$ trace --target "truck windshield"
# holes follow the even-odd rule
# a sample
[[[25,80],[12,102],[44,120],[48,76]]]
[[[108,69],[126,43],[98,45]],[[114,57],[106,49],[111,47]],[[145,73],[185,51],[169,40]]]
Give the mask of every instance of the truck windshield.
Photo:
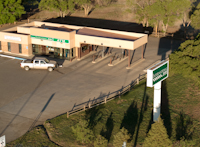
[[[44,60],[46,61],[44,62],[49,63],[49,60],[47,59]]]

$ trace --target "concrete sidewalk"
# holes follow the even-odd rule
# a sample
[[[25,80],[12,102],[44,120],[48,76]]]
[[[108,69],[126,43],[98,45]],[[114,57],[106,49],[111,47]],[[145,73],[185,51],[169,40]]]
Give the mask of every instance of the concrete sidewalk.
[[[157,38],[149,38],[149,42],[146,49],[145,54],[145,61],[131,69],[127,70],[126,68],[128,64],[126,60],[113,67],[109,67],[108,64],[111,59],[107,58],[95,64],[91,63],[92,59],[91,56],[89,56],[80,61],[77,61],[72,64],[68,64],[64,68],[70,68],[71,71],[67,73],[63,76],[40,88],[33,89],[33,91],[1,107],[0,108],[0,136],[6,135],[7,143],[21,136],[34,126],[41,124],[46,120],[57,116],[61,114],[65,113],[73,108],[73,106],[87,101],[93,99],[95,99],[104,95],[110,93],[117,91],[123,86],[123,87],[131,83],[140,74],[144,74],[143,70],[150,66],[152,64],[159,60],[166,58],[170,53],[174,49],[178,48],[180,41],[176,41],[172,44],[172,40],[162,40],[165,44],[163,48],[160,44],[161,41]],[[136,61],[141,58],[141,49],[139,49],[134,52],[132,63]]]

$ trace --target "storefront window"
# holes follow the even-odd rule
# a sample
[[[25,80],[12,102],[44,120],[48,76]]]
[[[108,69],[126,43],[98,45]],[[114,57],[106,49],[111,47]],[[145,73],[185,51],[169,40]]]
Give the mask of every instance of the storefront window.
[[[19,53],[22,53],[22,48],[20,43],[19,46]]]
[[[8,51],[11,52],[11,45],[9,41],[8,44]]]
[[[39,49],[38,45],[34,45],[34,43],[32,46],[33,54],[37,54]]]

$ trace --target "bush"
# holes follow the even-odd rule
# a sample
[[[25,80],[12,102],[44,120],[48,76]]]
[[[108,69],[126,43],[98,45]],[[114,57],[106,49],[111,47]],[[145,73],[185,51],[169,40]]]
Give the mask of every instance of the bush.
[[[99,134],[94,142],[94,147],[106,147],[108,143],[108,140],[102,136],[100,135]]]
[[[128,142],[130,139],[130,134],[128,134],[128,131],[123,127],[115,136],[114,134],[114,138],[113,143],[114,147],[122,147],[123,143],[124,142]],[[127,147],[131,145],[129,144],[127,144]]]
[[[92,129],[91,131],[88,127],[88,122],[85,120],[80,120],[79,123],[78,123],[74,126],[71,127],[72,131],[76,137],[76,140],[81,142],[82,143],[92,143],[93,139],[94,139],[94,135],[92,131]]]

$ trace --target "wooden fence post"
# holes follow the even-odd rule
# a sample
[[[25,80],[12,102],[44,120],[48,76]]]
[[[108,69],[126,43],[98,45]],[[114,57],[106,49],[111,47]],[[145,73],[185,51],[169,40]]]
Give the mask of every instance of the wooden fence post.
[[[92,107],[90,106],[91,104],[89,102],[88,108]]]
[[[67,118],[69,118],[69,112],[67,112]]]
[[[137,78],[137,84],[139,84],[139,78]]]
[[[119,90],[119,99],[121,97],[120,92]]]
[[[84,112],[85,110],[85,104],[84,106]]]
[[[129,85],[129,92],[131,89],[131,85]]]
[[[105,101],[106,104],[106,96],[104,101]]]

